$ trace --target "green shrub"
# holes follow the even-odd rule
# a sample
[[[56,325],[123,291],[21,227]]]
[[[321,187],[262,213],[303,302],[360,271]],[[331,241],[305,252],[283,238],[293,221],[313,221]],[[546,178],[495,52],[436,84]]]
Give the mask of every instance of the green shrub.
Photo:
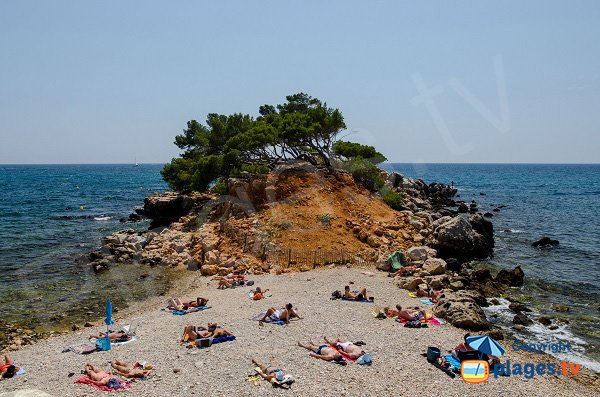
[[[386,187],[383,187],[380,192],[382,198],[387,205],[396,210],[403,210],[403,200],[402,195]]]
[[[216,183],[212,189],[213,192],[220,195],[225,195],[229,194],[229,192],[226,178],[220,178],[217,183]]]
[[[362,158],[358,157],[347,162],[341,167],[350,172],[354,178],[355,182],[374,192],[379,191],[384,185],[384,181],[381,176],[379,168],[371,162]]]
[[[326,213],[327,214],[322,214],[318,216],[319,221],[324,225],[329,225],[331,221],[332,217],[330,214]]]

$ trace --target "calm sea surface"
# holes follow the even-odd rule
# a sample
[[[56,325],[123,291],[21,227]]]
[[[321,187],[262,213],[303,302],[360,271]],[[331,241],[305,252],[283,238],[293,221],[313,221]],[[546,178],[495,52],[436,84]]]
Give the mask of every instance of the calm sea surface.
[[[0,303],[0,321],[14,322],[33,327],[45,327],[77,321],[101,313],[104,298],[109,295],[119,304],[166,290],[168,283],[163,271],[145,266],[127,266],[96,276],[78,257],[99,245],[103,236],[127,227],[146,228],[146,223],[124,225],[118,221],[143,204],[143,198],[152,192],[167,190],[160,176],[160,165],[0,165]],[[515,292],[540,314],[559,315],[570,323],[552,331],[538,325],[522,333],[523,339],[568,340],[577,344],[578,360],[599,370],[600,322],[600,165],[488,165],[466,164],[385,164],[384,168],[430,182],[455,183],[463,200],[475,199],[484,213],[500,205],[506,205],[492,219],[495,228],[496,246],[494,258],[484,265],[508,269],[520,264],[528,281],[523,289]],[[488,316],[500,325],[511,326],[505,305],[488,309]],[[531,242],[544,235],[560,240],[560,246],[548,249],[531,248]],[[553,313],[551,303],[567,304],[571,309],[568,313]]]

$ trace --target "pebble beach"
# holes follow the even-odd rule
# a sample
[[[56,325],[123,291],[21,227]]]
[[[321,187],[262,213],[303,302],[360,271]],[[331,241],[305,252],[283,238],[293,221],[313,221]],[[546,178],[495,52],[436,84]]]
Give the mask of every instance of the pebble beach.
[[[54,336],[9,354],[26,371],[25,375],[0,382],[0,396],[18,396],[17,390],[36,389],[54,396],[99,396],[122,394],[145,396],[233,395],[244,396],[318,396],[331,395],[354,396],[397,396],[417,394],[421,396],[471,396],[490,395],[533,396],[552,395],[595,396],[598,392],[590,386],[564,376],[539,376],[529,379],[519,376],[493,378],[482,384],[472,385],[465,382],[458,376],[453,379],[427,362],[422,355],[429,346],[438,346],[444,353],[462,341],[464,331],[447,324],[418,329],[406,328],[392,319],[376,320],[371,313],[374,305],[382,307],[400,304],[405,307],[419,306],[419,301],[408,296],[406,291],[395,286],[385,273],[355,268],[337,267],[301,273],[251,276],[257,286],[270,289],[271,297],[261,301],[252,301],[248,295],[250,286],[217,291],[215,282],[194,272],[171,294],[193,299],[197,296],[209,297],[211,309],[176,317],[165,309],[167,296],[153,298],[119,311],[115,315],[118,325],[133,324],[137,329],[137,340],[106,352],[95,352],[89,355],[62,352],[66,347],[86,342],[87,336],[105,329],[101,323],[67,335]],[[87,362],[108,371],[110,362],[117,359],[123,361],[145,361],[155,366],[150,379],[133,382],[129,390],[109,393],[88,386],[73,383]],[[352,364],[342,366],[309,357],[307,351],[297,346],[297,341],[321,343],[323,336],[365,342],[364,349],[374,357],[371,367]],[[238,337],[235,341],[214,345],[206,349],[187,349],[178,342],[185,324],[204,325],[208,322],[215,322],[233,332]],[[278,363],[297,379],[290,390],[283,390],[263,381],[257,386],[245,380],[254,372],[251,358],[265,362],[274,356]],[[293,321],[290,325],[260,324],[248,318],[270,307],[281,307],[290,301],[305,320]],[[356,289],[366,287],[369,294],[375,297],[375,304],[330,300],[331,293],[350,283]],[[507,352],[501,359],[519,362],[531,362],[532,358],[515,353],[505,344]],[[547,362],[551,358],[536,356],[534,362]]]

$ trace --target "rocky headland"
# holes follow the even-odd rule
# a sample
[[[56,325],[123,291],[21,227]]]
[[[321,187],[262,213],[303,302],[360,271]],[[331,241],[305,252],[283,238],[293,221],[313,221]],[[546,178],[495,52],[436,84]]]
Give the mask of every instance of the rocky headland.
[[[393,278],[398,287],[413,291],[417,288],[445,290],[432,311],[457,327],[472,330],[487,330],[491,327],[481,307],[488,305],[487,299],[502,295],[508,288],[523,286],[524,273],[519,267],[494,274],[488,269],[479,269],[471,264],[473,260],[484,259],[493,255],[494,240],[492,223],[480,213],[475,202],[457,201],[456,189],[446,185],[408,178],[396,173],[381,171],[386,187],[402,196],[402,204],[399,210],[392,209],[376,194],[355,183],[351,175],[341,170],[333,174],[305,163],[294,162],[282,165],[268,175],[246,175],[228,180],[228,194],[220,195],[213,192],[201,194],[155,194],[145,199],[144,206],[135,214],[152,219],[150,230],[139,232],[132,229],[123,230],[105,238],[101,249],[89,253],[92,268],[98,272],[109,271],[112,263],[138,261],[152,266],[163,265],[197,270],[204,276],[223,275],[235,270],[255,274],[306,271],[327,265],[375,267],[382,271],[391,271],[388,255],[401,250],[403,265],[416,267],[416,271]],[[524,312],[518,311],[517,315],[528,319]]]

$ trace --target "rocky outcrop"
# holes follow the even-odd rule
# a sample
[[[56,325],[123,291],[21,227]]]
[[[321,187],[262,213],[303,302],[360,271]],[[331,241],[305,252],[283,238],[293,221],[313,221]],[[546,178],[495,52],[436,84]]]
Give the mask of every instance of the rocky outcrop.
[[[453,325],[460,328],[476,331],[485,330],[489,329],[490,325],[480,305],[483,302],[485,302],[485,298],[476,292],[472,291],[461,290],[454,292],[447,292],[441,295],[438,301],[434,306],[433,311],[435,315],[445,319]]]
[[[554,246],[559,244],[559,241],[545,236],[540,239],[532,243],[533,248],[534,247],[539,247]]]
[[[511,287],[518,287],[523,286],[524,280],[524,273],[520,266],[516,266],[513,270],[509,271],[504,269],[500,270],[494,279],[494,282],[501,285],[507,285]]]
[[[463,215],[457,216],[438,226],[433,233],[434,237],[433,246],[438,252],[439,256],[443,258],[457,258],[461,260],[482,259],[489,257],[492,253],[494,244],[493,235],[493,227],[491,223],[477,213],[469,218]]]
[[[163,226],[167,226],[175,222],[195,208],[200,207],[213,197],[208,194],[193,193],[188,195],[171,192],[167,192],[163,194],[154,194],[148,197],[144,201],[144,207],[140,214],[152,219],[150,229]]]

